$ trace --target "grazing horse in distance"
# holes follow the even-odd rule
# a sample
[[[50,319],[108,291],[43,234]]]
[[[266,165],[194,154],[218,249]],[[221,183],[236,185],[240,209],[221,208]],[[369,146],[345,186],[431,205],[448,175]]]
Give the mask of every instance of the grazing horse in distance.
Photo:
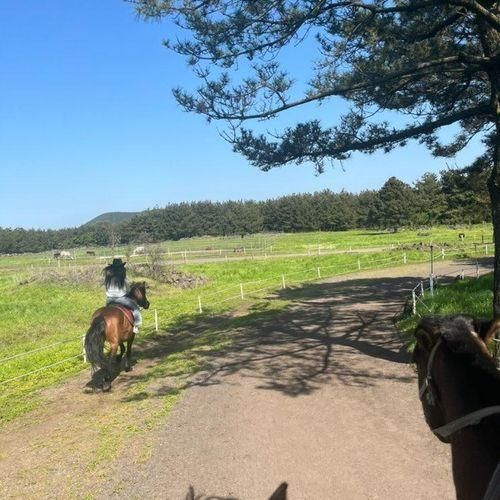
[[[435,316],[423,318],[415,329],[416,346],[412,356],[418,371],[419,393],[426,421],[431,430],[442,442],[451,444],[453,478],[458,500],[500,500],[500,373],[488,349],[488,345],[500,326],[500,319],[489,321],[476,319],[468,316],[458,315],[454,316]]]
[[[133,328],[133,319],[130,311],[125,306],[110,304],[95,311],[92,317],[90,327],[85,336],[85,351],[87,359],[92,365],[93,380],[98,370],[102,373],[102,387],[103,391],[111,390],[112,370],[115,359],[120,365],[125,349],[124,342],[127,343],[125,362],[125,371],[131,371],[131,350],[135,335]],[[144,309],[148,309],[150,304],[146,296],[146,283],[132,283],[130,290],[126,295]],[[105,358],[103,351],[105,341],[109,343],[110,347],[109,360]],[[117,356],[118,346],[121,353]]]

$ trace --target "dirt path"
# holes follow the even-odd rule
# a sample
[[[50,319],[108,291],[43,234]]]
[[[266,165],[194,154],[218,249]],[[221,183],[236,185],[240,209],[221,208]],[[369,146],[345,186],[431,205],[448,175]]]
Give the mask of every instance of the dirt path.
[[[191,484],[197,493],[212,498],[266,499],[282,480],[289,483],[289,499],[452,499],[453,493],[448,446],[437,441],[425,425],[418,400],[415,375],[391,320],[400,309],[403,294],[415,285],[415,278],[426,274],[427,266],[409,266],[397,269],[387,269],[282,291],[280,297],[292,300],[292,307],[273,317],[257,310],[250,311],[247,322],[234,332],[236,341],[222,352],[206,353],[207,369],[195,375],[185,393],[166,419],[158,405],[156,420],[145,432],[132,433],[117,457],[103,451],[104,460],[89,465],[84,441],[97,432],[94,424],[119,411],[116,418],[129,419],[129,425],[139,425],[152,416],[141,411],[141,397],[124,400],[122,390],[158,361],[153,355],[131,374],[120,375],[111,394],[90,397],[80,391],[83,376],[52,392],[44,408],[0,431],[0,496],[15,498],[154,498],[172,500],[184,499]],[[462,267],[447,263],[438,265],[436,273],[460,272]],[[167,377],[156,391],[163,395],[172,380]],[[113,434],[107,434],[105,442],[112,449]],[[196,327],[201,332],[207,326],[201,323]]]

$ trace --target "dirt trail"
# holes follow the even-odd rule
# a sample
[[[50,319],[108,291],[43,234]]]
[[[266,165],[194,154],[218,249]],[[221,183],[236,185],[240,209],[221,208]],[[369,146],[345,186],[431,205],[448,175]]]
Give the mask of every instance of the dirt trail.
[[[130,374],[119,375],[112,394],[90,397],[80,392],[83,376],[50,393],[46,406],[32,415],[0,430],[0,497],[56,498],[79,497],[111,498],[184,499],[190,485],[204,498],[266,499],[282,480],[289,482],[289,499],[453,499],[449,449],[432,436],[424,422],[418,399],[415,374],[391,320],[400,309],[403,295],[415,285],[415,278],[426,274],[427,266],[409,266],[397,269],[385,269],[282,291],[279,295],[292,301],[293,307],[273,317],[253,311],[247,325],[235,333],[236,341],[222,353],[207,353],[208,368],[195,376],[191,385],[169,415],[147,433],[130,439],[123,453],[92,469],[87,462],[84,486],[78,472],[85,462],[85,448],[76,444],[95,429],[87,424],[90,416],[94,423],[119,408],[119,417],[131,418],[119,392],[141,374],[141,366]],[[459,272],[462,266],[446,263],[438,265],[436,273]],[[156,361],[151,357],[149,367]]]

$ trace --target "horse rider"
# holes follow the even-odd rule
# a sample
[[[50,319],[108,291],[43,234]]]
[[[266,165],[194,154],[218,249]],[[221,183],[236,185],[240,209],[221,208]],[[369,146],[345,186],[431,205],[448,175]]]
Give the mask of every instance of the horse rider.
[[[104,268],[104,282],[106,294],[106,305],[115,304],[121,305],[131,310],[134,317],[134,322],[133,329],[134,333],[138,333],[138,328],[142,323],[142,317],[138,305],[130,298],[126,296],[130,288],[130,285],[126,277],[125,261],[124,263],[121,258],[114,258],[111,264]]]

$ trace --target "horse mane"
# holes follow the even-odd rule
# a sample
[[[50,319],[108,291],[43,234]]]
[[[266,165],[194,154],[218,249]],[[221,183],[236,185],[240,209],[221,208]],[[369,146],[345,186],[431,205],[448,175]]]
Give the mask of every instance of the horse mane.
[[[135,288],[140,288],[144,286],[144,283],[142,282],[134,282],[130,283],[130,289]]]
[[[500,382],[500,371],[498,371],[492,357],[488,355],[483,346],[482,336],[488,329],[491,322],[487,320],[479,319],[464,315],[456,315],[452,316],[434,316],[423,318],[418,328],[430,333],[435,340],[440,336],[446,346],[453,353],[465,363],[481,370]]]
[[[142,282],[132,282],[131,284],[130,282],[128,293],[127,291],[126,296],[132,298],[132,294],[133,290],[139,288],[137,289],[145,288],[145,284]]]

